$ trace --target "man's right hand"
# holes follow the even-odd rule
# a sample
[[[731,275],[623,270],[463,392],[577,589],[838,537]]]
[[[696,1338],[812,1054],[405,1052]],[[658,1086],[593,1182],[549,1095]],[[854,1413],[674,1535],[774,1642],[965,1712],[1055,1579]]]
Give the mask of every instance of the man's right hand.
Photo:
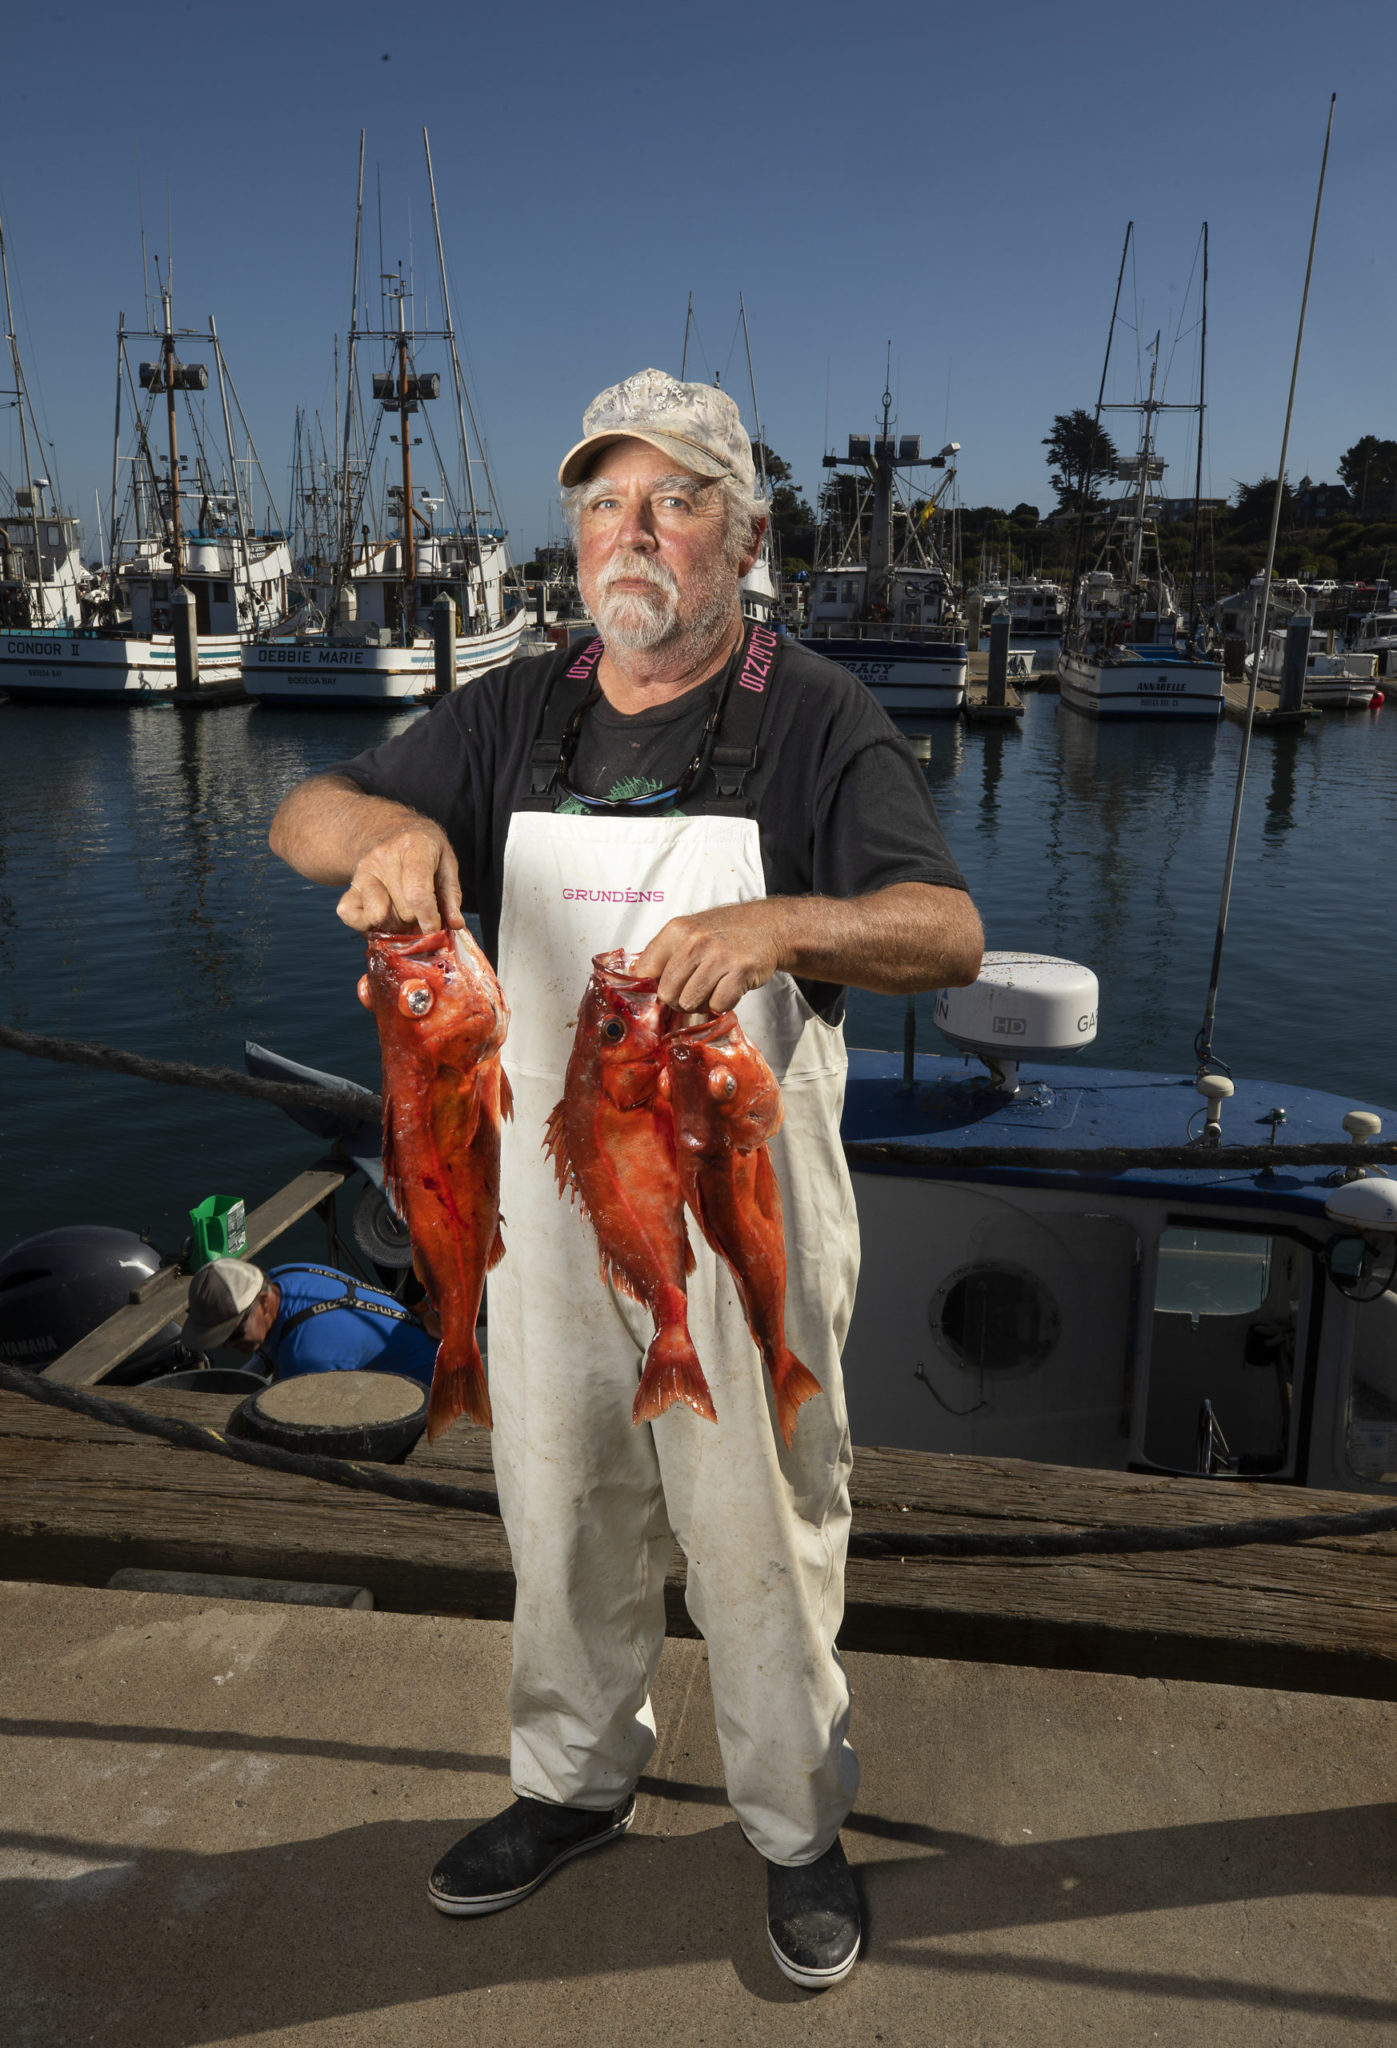
[[[463,927],[462,892],[456,859],[443,831],[425,820],[391,835],[359,857],[348,887],[336,905],[338,917],[355,931],[417,929],[425,932]]]

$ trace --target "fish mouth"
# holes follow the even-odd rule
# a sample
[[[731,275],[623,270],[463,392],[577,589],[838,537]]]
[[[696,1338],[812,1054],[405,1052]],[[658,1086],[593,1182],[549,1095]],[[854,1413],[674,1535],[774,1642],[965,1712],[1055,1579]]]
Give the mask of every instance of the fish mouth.
[[[738,1025],[735,1011],[728,1010],[696,1023],[677,1024],[667,1033],[671,1043],[681,1043],[685,1046],[709,1046],[727,1039]],[[681,1013],[688,1016],[694,1013]]]
[[[445,929],[432,932],[413,932],[371,931],[365,935],[369,948],[393,955],[397,958],[421,958],[441,951],[453,944],[454,934]]]
[[[630,971],[639,955],[618,948],[593,956],[592,964],[595,973],[613,990],[627,994],[654,995],[658,988],[658,977],[638,977]]]

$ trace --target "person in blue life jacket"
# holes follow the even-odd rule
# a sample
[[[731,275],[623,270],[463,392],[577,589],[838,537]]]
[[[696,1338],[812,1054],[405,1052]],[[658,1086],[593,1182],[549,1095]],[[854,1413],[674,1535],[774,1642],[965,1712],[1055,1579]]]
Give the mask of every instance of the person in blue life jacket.
[[[334,1269],[310,1264],[284,1264],[265,1272],[245,1259],[221,1258],[200,1269],[192,1279],[182,1342],[196,1352],[219,1346],[264,1353],[280,1379],[332,1371],[371,1370],[398,1373],[430,1388],[438,1341],[419,1318],[387,1294]]]
[[[804,643],[743,617],[740,593],[768,523],[748,436],[728,394],[647,368],[598,395],[558,473],[594,639],[511,661],[446,696],[400,732],[289,793],[271,825],[271,849],[305,877],[339,890],[338,917],[354,931],[459,928],[472,911],[513,1013],[502,1055],[515,1110],[501,1134],[500,1195],[507,1249],[489,1278],[491,1454],[516,1577],[509,1712],[511,1804],[443,1851],[426,1887],[437,1911],[466,1918],[513,1908],[569,1860],[623,1837],[658,1736],[649,1695],[665,1637],[664,1577],[675,1535],[687,1555],[686,1607],[706,1644],[729,1802],[767,1872],[767,1934],[776,1967],[797,1986],[823,1991],[854,1969],[862,1933],[858,1893],[839,1838],[858,1789],[847,1678],[838,1655],[852,1457],[840,1362],[859,1262],[856,1206],[839,1135],[846,1061],[842,1030],[847,986],[900,996],[975,980],[983,933],[918,762],[863,682]],[[784,1200],[789,1344],[820,1384],[786,1444],[736,1285],[700,1232],[692,1230],[688,1322],[717,1410],[706,1420],[681,1403],[637,1428],[631,1421],[650,1320],[603,1272],[587,1215],[561,1198],[542,1137],[567,1080],[575,1016],[596,953],[625,950],[672,1011],[737,1014],[781,1086],[784,1117],[770,1156]]]

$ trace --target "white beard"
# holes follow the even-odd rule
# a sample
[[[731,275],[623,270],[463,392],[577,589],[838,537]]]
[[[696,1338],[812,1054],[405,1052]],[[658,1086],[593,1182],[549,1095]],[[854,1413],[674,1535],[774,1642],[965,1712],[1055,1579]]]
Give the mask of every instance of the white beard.
[[[688,609],[681,606],[679,586],[669,569],[640,554],[615,556],[601,572],[588,602],[605,641],[621,651],[646,652],[668,647],[678,655],[690,647],[698,651],[714,638],[735,607],[736,585],[732,564],[724,556],[690,587]],[[642,580],[651,587],[646,590],[611,591],[611,584],[621,580]]]

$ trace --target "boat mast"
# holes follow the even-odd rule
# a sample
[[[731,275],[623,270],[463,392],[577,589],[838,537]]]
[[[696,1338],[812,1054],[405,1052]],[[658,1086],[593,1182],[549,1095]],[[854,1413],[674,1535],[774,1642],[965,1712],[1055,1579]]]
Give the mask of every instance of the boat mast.
[[[29,499],[35,556],[35,575],[40,615],[38,622],[42,626],[47,620],[47,608],[44,589],[43,564],[40,548],[39,503],[30,461],[26,420],[27,394],[14,324],[2,221],[0,224],[0,274],[3,278],[7,338],[13,367],[26,489]]]
[[[1197,577],[1201,522],[1201,489],[1205,401],[1206,331],[1208,267],[1208,224],[1205,220],[1203,224],[1202,286],[1199,368],[1199,388],[1194,520],[1191,544],[1189,638],[1191,645],[1194,641],[1198,624]]]
[[[109,526],[111,535],[111,559],[106,598],[112,607],[113,623],[119,550],[118,501],[121,425],[122,380],[125,344],[125,326],[124,311],[119,316],[117,368],[112,472]]]
[[[484,557],[484,548],[473,484],[470,443],[467,437],[465,413],[469,405],[454,332],[428,134],[424,126],[423,133],[435,241],[439,268],[445,335],[449,347],[467,496],[480,579],[481,598],[486,630],[492,625]],[[471,409],[471,426],[476,429],[475,439],[483,455],[484,451]],[[493,485],[487,470],[486,480],[493,499]],[[503,589],[501,595],[501,623],[503,623]]]
[[[1142,432],[1131,557],[1131,586],[1140,587],[1146,513],[1149,491],[1153,428],[1156,409],[1154,396],[1158,371],[1159,333],[1153,343],[1149,391],[1140,408],[1142,415]]]
[[[218,381],[226,444],[229,456],[248,600],[253,603],[253,580],[247,516],[244,506],[236,456],[232,440],[224,361],[214,319],[210,313],[209,327]],[[254,614],[253,626],[255,631],[257,622]]]
[[[769,497],[765,444],[758,406],[748,328],[743,295],[740,291],[739,302],[753,410],[753,419],[757,437],[757,453],[761,492],[764,499]]]
[[[1066,631],[1071,632],[1080,604],[1080,586],[1091,485],[1094,480],[1094,468],[1101,415],[1125,266],[1133,232],[1133,220],[1128,222],[1121,254],[1105,353],[1094,414],[1092,440],[1081,476],[1081,499]]]
[[[355,369],[358,329],[357,325],[365,147],[365,129],[361,129],[356,204],[350,322],[347,340],[346,375],[346,392],[337,540],[337,568],[340,587],[351,575],[354,542],[353,511],[350,477],[352,422],[356,388]],[[338,609],[338,588],[334,594]]]
[[[881,438],[875,442],[871,466],[874,486],[865,583],[865,611],[871,613],[875,603],[883,603],[883,594],[889,579],[892,557],[892,522],[893,470],[889,429],[891,401],[890,378],[891,344],[889,340],[887,370],[882,398],[883,418]]]
[[[164,326],[163,343],[164,383],[167,402],[167,417],[170,475],[169,488],[170,508],[169,541],[172,581],[176,587],[182,582],[183,571],[180,494],[175,393],[176,368],[169,273],[162,294]]]
[[[400,280],[396,296],[398,316],[398,398],[396,409],[399,415],[401,446],[401,500],[400,523],[402,551],[403,623],[407,641],[413,636],[416,617],[415,588],[415,546],[413,528],[410,415],[417,408],[408,396],[408,353],[405,317],[405,290]]]

